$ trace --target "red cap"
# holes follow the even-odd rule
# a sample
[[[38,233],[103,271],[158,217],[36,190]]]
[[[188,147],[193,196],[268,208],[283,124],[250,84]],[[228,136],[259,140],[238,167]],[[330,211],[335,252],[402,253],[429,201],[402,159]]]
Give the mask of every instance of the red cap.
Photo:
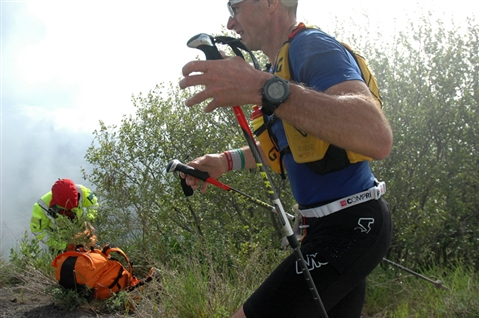
[[[70,210],[78,206],[78,192],[75,185],[73,181],[69,179],[61,179],[56,181],[52,188],[52,199],[50,203],[50,207],[56,204],[65,209]]]

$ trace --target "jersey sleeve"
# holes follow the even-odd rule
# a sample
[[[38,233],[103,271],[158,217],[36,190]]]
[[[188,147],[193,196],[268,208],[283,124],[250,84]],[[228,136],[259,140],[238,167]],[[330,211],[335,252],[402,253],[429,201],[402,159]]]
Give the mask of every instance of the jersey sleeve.
[[[319,91],[325,91],[332,86],[348,80],[359,80],[363,81],[359,68],[354,59],[344,47],[337,40],[323,32],[318,30],[308,30],[297,35],[291,43],[289,57],[294,80],[304,84]]]

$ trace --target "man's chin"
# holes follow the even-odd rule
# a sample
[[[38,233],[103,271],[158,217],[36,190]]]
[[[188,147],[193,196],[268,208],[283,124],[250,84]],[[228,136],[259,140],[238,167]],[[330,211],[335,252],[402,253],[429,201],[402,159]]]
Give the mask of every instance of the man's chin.
[[[240,36],[240,40],[244,43],[246,47],[252,51],[254,51],[259,50],[257,46],[256,48],[253,42],[252,44],[247,36]]]
[[[245,34],[239,34],[239,37],[241,41],[245,44],[248,42],[248,38],[249,37],[245,36]]]
[[[248,48],[251,50],[250,44],[247,37],[242,37],[244,36],[240,37],[241,40],[246,46]]]

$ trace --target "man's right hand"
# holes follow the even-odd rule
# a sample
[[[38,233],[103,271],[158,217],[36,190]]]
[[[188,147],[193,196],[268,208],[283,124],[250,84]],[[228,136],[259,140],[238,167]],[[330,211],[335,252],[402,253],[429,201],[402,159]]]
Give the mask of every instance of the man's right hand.
[[[186,64],[182,70],[184,77],[180,82],[180,89],[202,85],[203,90],[187,99],[184,104],[188,107],[199,104],[206,100],[211,99],[203,111],[209,113],[219,107],[229,107],[237,105],[257,104],[261,104],[262,98],[262,88],[264,84],[273,75],[256,69],[239,56],[221,60],[193,61]]]

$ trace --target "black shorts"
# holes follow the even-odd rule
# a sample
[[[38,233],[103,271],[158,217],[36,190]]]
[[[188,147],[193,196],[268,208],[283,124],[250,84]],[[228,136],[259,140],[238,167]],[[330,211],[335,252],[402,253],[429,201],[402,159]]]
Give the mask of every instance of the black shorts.
[[[360,317],[365,295],[365,281],[367,276],[382,260],[390,246],[392,231],[392,225],[389,207],[384,199],[366,202],[321,218],[310,218],[304,219],[309,226],[301,249],[324,306],[330,318],[337,317]],[[243,307],[247,318],[284,317],[320,317],[320,312],[314,300],[294,255],[292,254],[279,265],[245,303]]]

